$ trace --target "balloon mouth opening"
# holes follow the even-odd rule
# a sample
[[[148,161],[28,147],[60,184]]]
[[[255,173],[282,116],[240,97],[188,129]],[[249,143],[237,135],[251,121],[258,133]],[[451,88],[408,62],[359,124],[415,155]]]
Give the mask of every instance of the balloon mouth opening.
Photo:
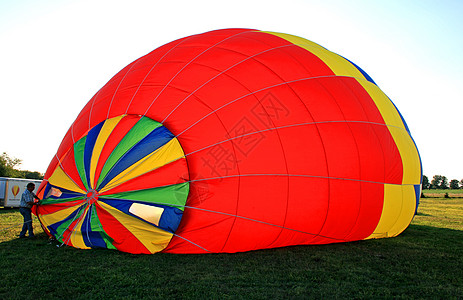
[[[85,199],[88,204],[93,204],[98,201],[98,197],[99,195],[97,191],[93,190],[88,190]]]
[[[72,145],[72,149],[63,157],[50,177],[44,192],[47,196],[42,201],[42,205],[50,205],[50,209],[62,210],[63,202],[69,210],[65,210],[59,221],[51,216],[54,214],[41,214],[42,225],[58,239],[64,237],[63,242],[82,248],[106,248],[127,250],[131,247],[140,247],[142,253],[152,253],[161,251],[166,247],[180,224],[189,192],[189,175],[185,154],[179,141],[173,133],[162,124],[148,117],[133,114],[119,116],[104,120],[93,127]],[[114,242],[115,238],[128,240],[122,246]]]

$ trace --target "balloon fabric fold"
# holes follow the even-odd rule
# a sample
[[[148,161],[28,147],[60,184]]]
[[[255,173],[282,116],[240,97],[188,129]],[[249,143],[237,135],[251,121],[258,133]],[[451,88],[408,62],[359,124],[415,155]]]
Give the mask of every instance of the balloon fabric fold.
[[[335,243],[396,236],[410,224],[418,205],[421,185],[421,163],[417,148],[402,115],[366,72],[352,62],[306,39],[286,34],[247,29],[223,29],[182,38],[162,46],[126,66],[98,91],[82,110],[66,134],[48,168],[38,193],[42,199],[35,211],[45,231],[63,244],[83,249],[105,248],[134,253],[204,253],[237,252],[286,246]]]

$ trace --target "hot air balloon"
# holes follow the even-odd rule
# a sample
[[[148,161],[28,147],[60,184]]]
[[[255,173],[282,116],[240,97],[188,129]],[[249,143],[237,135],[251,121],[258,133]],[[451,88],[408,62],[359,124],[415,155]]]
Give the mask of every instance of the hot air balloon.
[[[133,253],[167,252],[172,253],[229,253],[294,245],[325,244],[397,236],[410,224],[420,199],[421,161],[408,127],[398,110],[367,73],[352,62],[308,40],[287,34],[247,29],[223,29],[182,38],[162,46],[126,66],[98,91],[82,110],[66,134],[48,168],[38,193],[43,199],[35,210],[45,231],[64,244],[80,248],[108,248]]]

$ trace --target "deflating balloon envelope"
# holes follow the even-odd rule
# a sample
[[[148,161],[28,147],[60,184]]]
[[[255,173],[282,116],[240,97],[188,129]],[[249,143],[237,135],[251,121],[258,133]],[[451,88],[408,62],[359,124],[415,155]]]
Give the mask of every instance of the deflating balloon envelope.
[[[417,208],[420,192],[421,164],[418,152],[405,121],[395,106],[368,75],[354,63],[308,40],[287,34],[245,29],[224,29],[186,37],[160,47],[123,68],[87,103],[66,134],[45,175],[38,194],[43,198],[36,212],[46,232],[65,244],[80,248],[107,248],[134,253],[172,252],[180,253],[235,252],[295,245],[321,244],[397,236],[409,225]]]

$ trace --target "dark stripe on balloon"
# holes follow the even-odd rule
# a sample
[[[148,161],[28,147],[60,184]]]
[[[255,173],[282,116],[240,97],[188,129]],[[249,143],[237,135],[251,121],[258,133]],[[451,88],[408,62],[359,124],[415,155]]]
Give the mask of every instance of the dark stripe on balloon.
[[[170,141],[174,136],[166,127],[162,126],[155,129],[140,141],[127,152],[113,167],[109,172],[105,178],[98,187],[98,190],[101,189],[115,177],[119,174],[138,161],[145,157],[149,154],[155,151]]]
[[[87,186],[91,188],[90,179],[90,165],[93,151],[95,144],[96,141],[98,137],[102,127],[105,122],[101,122],[90,130],[87,136],[86,143],[85,141],[84,156],[84,167],[86,176]]]

